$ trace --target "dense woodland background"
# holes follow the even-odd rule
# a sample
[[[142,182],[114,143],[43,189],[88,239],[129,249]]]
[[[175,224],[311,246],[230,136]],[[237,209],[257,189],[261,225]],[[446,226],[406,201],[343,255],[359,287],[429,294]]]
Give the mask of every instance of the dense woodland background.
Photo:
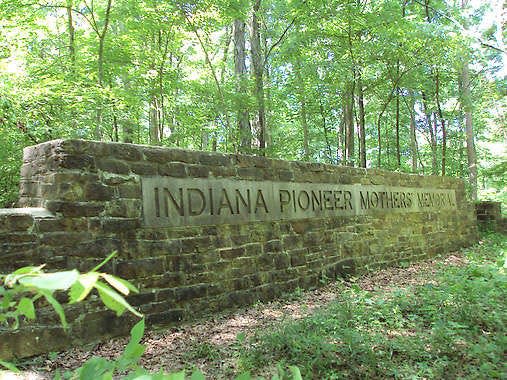
[[[57,138],[78,138],[151,144],[212,151],[248,153],[280,158],[389,169],[415,173],[458,176],[469,179],[471,199],[488,197],[506,202],[507,130],[505,15],[501,1],[441,0],[216,0],[172,1],[138,0],[0,0],[0,206],[13,205],[17,196],[22,147]]]

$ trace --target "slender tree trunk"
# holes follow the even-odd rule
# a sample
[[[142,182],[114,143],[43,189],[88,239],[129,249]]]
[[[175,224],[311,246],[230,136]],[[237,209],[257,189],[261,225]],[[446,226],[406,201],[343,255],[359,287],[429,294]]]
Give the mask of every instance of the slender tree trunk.
[[[423,106],[423,111],[425,115],[427,129],[429,133],[430,138],[429,140],[431,149],[432,175],[436,175],[438,171],[437,168],[437,160],[436,151],[437,153],[436,144],[436,130],[434,129],[436,124],[436,119],[435,121],[434,116],[432,121],[432,115],[435,115],[429,111],[427,98],[425,93],[423,90],[422,94]]]
[[[416,123],[415,114],[416,116],[415,101],[414,95],[412,92],[410,95],[411,100],[409,112],[410,114],[410,149],[411,153],[412,171],[413,173],[417,173],[418,170],[417,165],[417,159],[418,155],[417,148]]]
[[[324,107],[323,107],[321,99],[319,99],[319,106],[320,114],[322,119],[322,123],[325,141],[326,142],[327,154],[330,162],[333,163],[333,158],[332,149],[329,137],[329,130],[328,132],[326,117]]]
[[[471,188],[471,196],[473,201],[477,201],[477,180],[478,176],[477,171],[477,159],[474,136],[472,113],[472,103],[470,87],[468,59],[467,61],[465,58],[461,74],[462,80],[462,101],[465,114],[466,151],[467,151],[468,166],[469,172],[469,180]]]
[[[104,24],[101,30],[99,30],[97,25],[95,25],[95,30],[97,34],[99,40],[99,44],[97,60],[98,80],[98,84],[99,88],[103,88],[104,76],[104,54],[105,40],[109,25],[110,21],[110,17],[112,4],[112,0],[108,0],[105,12],[104,20]],[[102,140],[103,110],[102,93],[101,93],[96,112],[96,124],[94,132],[94,137],[98,140]]]
[[[341,120],[338,126],[337,135],[337,142],[336,159],[336,163],[339,163],[343,164],[344,162],[344,141],[345,119],[345,115]],[[342,108],[345,109],[344,105]]]
[[[234,58],[236,82],[236,91],[239,96],[244,96],[247,91],[246,75],[247,73],[246,63],[245,22],[238,20],[234,20]],[[248,110],[246,106],[240,102],[238,108],[238,120],[239,142],[239,151],[244,153],[249,151],[251,147],[251,140],[252,136]]]
[[[396,137],[395,135],[396,143],[396,148],[397,168],[400,169],[401,167],[401,160],[400,137],[400,88],[398,85],[396,88],[396,110],[395,125],[395,129]],[[399,78],[400,66],[400,61],[398,58],[397,63],[396,70],[397,74],[397,78]]]
[[[74,72],[75,68],[76,55],[75,50],[75,31],[73,19],[72,7],[73,5],[72,0],[67,0],[66,3],[67,20],[69,39],[69,55],[71,63],[72,72]]]
[[[397,93],[396,100],[396,150],[397,164],[397,168],[400,169],[401,167],[401,162],[400,141],[400,110],[399,93]]]
[[[230,25],[227,25],[225,31],[225,38],[224,42],[222,62],[222,66],[220,69],[220,81],[221,85],[223,85],[225,78],[225,76],[227,65],[229,51],[229,47],[231,43],[232,39],[232,33]]]
[[[355,137],[354,128],[354,110],[353,106],[354,102],[354,85],[353,80],[346,85],[344,101],[344,106],[343,110],[344,114],[345,140],[345,164],[347,165],[354,166],[353,157],[354,159],[354,135]]]
[[[113,141],[118,142],[119,142],[119,130],[117,118],[116,114],[113,114]]]
[[[381,158],[382,154],[382,150],[381,131],[381,120],[382,114],[380,114],[377,120],[377,167],[380,168],[382,163]]]
[[[306,106],[306,101],[304,81],[301,71],[302,67],[299,57],[295,64],[295,77],[297,84],[298,95],[300,107],[300,118],[301,124],[303,131],[303,159],[307,162],[310,158],[309,129],[308,124]]]
[[[381,130],[381,122],[383,115],[391,101],[395,90],[397,85],[397,81],[396,84],[392,89],[378,116],[377,119],[377,138],[378,150],[377,165],[380,169],[382,163],[381,159],[382,151]],[[388,138],[386,141],[387,145],[388,143]]]
[[[437,148],[437,117],[434,111],[431,115],[430,124],[430,136],[431,140],[432,160],[432,175],[438,175],[438,171]]]
[[[263,51],[265,52],[263,58],[263,64],[264,76],[265,80],[264,83],[265,101],[266,105],[265,109],[266,117],[266,126],[265,131],[266,147],[270,147],[272,144],[272,132],[270,128],[270,121],[272,120],[271,93],[270,89],[271,85],[270,72],[270,68],[268,58],[268,38],[265,32],[263,35]]]
[[[359,163],[360,167],[366,168],[366,150],[365,119],[364,96],[363,87],[361,77],[361,75],[359,75],[357,86],[358,88],[358,101],[359,123],[358,133],[359,147]]]
[[[266,122],[265,101],[263,75],[264,73],[264,65],[261,48],[260,39],[260,26],[258,18],[261,5],[261,0],[254,0],[251,30],[251,44],[252,66],[255,83],[255,95],[257,102],[257,137],[259,141],[259,149],[263,155],[266,147]]]
[[[471,197],[473,201],[476,201],[478,197],[477,190],[478,171],[477,170],[477,158],[473,126],[472,109],[472,102],[470,86],[469,69],[469,63],[467,55],[463,56],[463,65],[461,75],[462,88],[461,101],[465,115],[465,122],[466,144],[467,155],[469,174],[469,181],[471,189]],[[462,0],[461,4],[462,10],[466,8],[469,0]],[[465,29],[467,29],[468,25],[465,25]]]
[[[447,139],[447,134],[445,122],[442,111],[441,106],[439,95],[439,75],[438,70],[435,75],[435,86],[436,88],[435,93],[437,109],[442,131],[442,146],[441,171],[441,175],[445,177],[446,171],[446,161]]]
[[[307,119],[306,107],[306,103],[304,99],[304,98],[300,101],[301,107],[301,121],[303,129],[303,140],[304,156],[304,160],[309,162],[310,158],[309,137],[309,131]]]
[[[150,126],[149,130],[150,136],[150,143],[153,145],[160,145],[160,127],[159,108],[157,98],[153,96],[150,103]]]

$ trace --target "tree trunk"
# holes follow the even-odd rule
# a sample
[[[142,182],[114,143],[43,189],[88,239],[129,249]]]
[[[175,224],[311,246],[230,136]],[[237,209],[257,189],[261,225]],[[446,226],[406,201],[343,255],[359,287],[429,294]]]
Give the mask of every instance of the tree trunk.
[[[329,137],[325,112],[321,99],[319,99],[319,106],[320,114],[322,119],[322,123],[325,141],[326,143],[327,153],[329,161],[329,162],[333,163],[333,158],[332,149]]]
[[[360,74],[359,76],[357,85],[358,87],[358,101],[359,123],[358,133],[359,147],[359,163],[360,167],[366,168],[366,158],[365,125],[365,117],[364,98],[363,87],[362,82]]]
[[[429,133],[430,138],[429,139],[431,149],[432,175],[437,175],[437,167],[436,146],[436,135],[435,126],[436,120],[432,120],[432,115],[435,115],[429,111],[428,106],[427,98],[425,93],[423,90],[422,94],[423,106],[423,111],[425,116],[427,129]]]
[[[75,52],[75,30],[73,20],[72,8],[73,4],[72,5],[72,0],[67,0],[66,5],[67,19],[69,39],[69,55],[71,63],[72,72],[74,72],[75,68],[76,53]]]
[[[396,137],[395,135],[396,143],[396,151],[397,165],[397,169],[401,169],[401,165],[400,132],[400,89],[398,85],[396,88],[396,110],[395,125],[395,129]],[[398,58],[397,63],[396,70],[397,74],[397,78],[399,78],[399,76],[400,60]]]
[[[416,116],[415,101],[414,94],[412,92],[410,95],[411,100],[409,112],[410,114],[410,147],[411,155],[412,169],[412,173],[417,173],[418,170],[417,163],[418,154],[417,149],[416,123],[415,114]]]
[[[445,177],[446,171],[446,160],[447,138],[447,133],[445,124],[445,120],[444,120],[439,97],[439,75],[438,70],[435,75],[435,86],[436,88],[435,93],[437,109],[442,131],[442,146],[441,171],[441,175]]]
[[[302,65],[298,58],[295,64],[295,77],[297,84],[298,95],[300,107],[300,115],[299,113],[302,128],[303,130],[303,160],[307,161],[310,159],[309,136],[308,119],[307,121],[306,102],[304,80],[301,71]]]
[[[97,59],[98,79],[98,84],[101,89],[103,87],[104,77],[104,55],[105,39],[107,32],[110,20],[110,16],[112,3],[112,0],[108,0],[105,12],[104,20],[104,24],[101,31],[98,30],[97,26],[95,26],[96,32],[98,36],[99,40],[99,46]],[[98,140],[102,140],[103,108],[102,95],[101,93],[96,112],[96,124],[94,132],[94,137]]]
[[[472,111],[472,104],[470,88],[468,60],[465,58],[461,74],[462,80],[462,102],[465,113],[465,123],[466,145],[469,173],[469,180],[471,188],[471,196],[473,201],[477,201],[477,159],[474,138]]]
[[[157,97],[153,96],[151,100],[150,105],[150,121],[149,125],[150,143],[153,145],[160,145],[160,124],[159,109]]]
[[[239,20],[234,20],[234,58],[236,82],[236,91],[238,96],[244,96],[247,92],[246,74],[247,74],[246,62],[245,31],[246,26],[244,21]],[[243,153],[248,152],[251,147],[251,138],[252,136],[248,110],[244,104],[244,102],[239,102],[238,107],[238,121],[239,143],[239,151]]]
[[[263,76],[263,70],[264,64],[261,51],[260,36],[260,25],[258,19],[258,15],[261,5],[261,0],[254,0],[251,30],[251,50],[252,66],[255,83],[255,95],[257,103],[257,136],[259,143],[259,149],[263,155],[266,147],[266,125],[265,102]]]
[[[430,114],[432,115],[431,116],[429,128],[431,141],[432,161],[432,175],[438,175],[438,171],[437,150],[437,142],[436,138],[437,136],[437,118],[435,113],[434,112]]]
[[[344,106],[343,111],[344,115],[345,137],[345,164],[347,165],[354,166],[354,160],[353,162],[354,154],[354,110],[353,106],[354,102],[354,82],[349,82],[346,86],[345,94],[344,99]]]
[[[470,86],[469,71],[469,63],[468,58],[466,55],[463,59],[463,66],[461,75],[462,87],[462,95],[461,100],[465,114],[465,123],[466,143],[469,174],[469,179],[471,190],[471,197],[473,201],[476,201],[478,196],[477,191],[477,179],[478,175],[477,168],[477,159],[474,135],[472,113],[472,102]],[[464,10],[468,4],[468,0],[462,0],[461,6]],[[467,25],[464,25],[465,29],[467,29]]]
[[[399,96],[399,92],[396,97],[396,150],[397,164],[397,168],[400,169],[401,167],[401,161],[400,142],[400,128],[399,130],[400,124],[400,111]]]

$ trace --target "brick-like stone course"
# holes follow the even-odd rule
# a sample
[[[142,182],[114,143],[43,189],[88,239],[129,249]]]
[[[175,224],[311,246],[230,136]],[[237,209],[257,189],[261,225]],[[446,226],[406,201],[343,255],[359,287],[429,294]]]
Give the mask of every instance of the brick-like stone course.
[[[315,163],[291,162],[260,157],[210,153],[136,145],[75,140],[56,140],[25,149],[21,178],[19,206],[43,208],[47,213],[3,210],[0,214],[0,272],[5,273],[24,265],[44,263],[51,269],[77,268],[82,271],[89,270],[114,250],[119,253],[103,270],[130,280],[140,289],[140,293],[129,297],[129,301],[143,312],[151,325],[167,325],[191,320],[210,313],[272,299],[292,290],[319,286],[323,279],[330,279],[363,269],[394,265],[401,261],[419,260],[435,254],[448,252],[473,243],[477,236],[474,207],[466,201],[463,182],[459,179],[433,176],[428,177]],[[405,186],[456,190],[457,209],[399,214],[378,211],[363,216],[337,217],[180,227],[144,227],[142,221],[142,199],[141,176],[161,175],[177,178],[221,178],[320,183]],[[64,334],[55,319],[42,318],[31,324],[23,324],[19,331],[0,330],[0,358],[23,357],[127,333],[135,318],[127,315],[119,318],[102,308],[97,298],[83,304],[66,306],[71,327],[70,335]],[[40,316],[50,313],[47,307],[41,307]]]

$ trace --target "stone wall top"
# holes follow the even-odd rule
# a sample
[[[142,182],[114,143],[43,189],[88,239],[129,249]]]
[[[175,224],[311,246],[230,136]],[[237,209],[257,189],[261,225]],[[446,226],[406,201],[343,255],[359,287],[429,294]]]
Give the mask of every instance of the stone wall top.
[[[305,182],[306,177],[300,177],[301,170],[317,173],[314,178],[324,183],[330,178],[324,174],[340,174],[340,183],[344,184],[359,183],[377,185],[389,182],[398,184],[409,176],[411,185],[418,179],[423,183],[431,183],[437,187],[456,181],[456,178],[437,176],[425,176],[414,174],[401,173],[375,168],[367,169],[321,163],[314,163],[299,161],[288,161],[257,156],[186,150],[185,149],[109,142],[102,142],[72,139],[74,140],[53,140],[24,149],[24,164],[41,163],[38,170],[22,170],[22,177],[44,171],[57,169],[86,170],[93,172],[104,171],[118,174],[169,175],[176,177],[239,177],[243,178]],[[167,163],[180,163],[189,165],[185,167],[176,165],[167,167]],[[247,170],[247,168],[257,168],[257,172]],[[203,166],[210,167],[204,171]],[[238,170],[227,170],[234,167]],[[362,177],[362,182],[357,180]]]
[[[280,185],[266,185],[282,187],[274,197],[283,196],[279,191],[303,191],[302,196],[311,196],[308,189],[319,186],[307,184],[330,184],[335,191],[341,191],[335,185],[350,186],[345,191],[356,192],[357,186],[370,187],[385,186],[380,191],[389,192],[389,187],[397,187],[399,192],[406,188],[413,194],[420,192],[431,193],[437,189],[456,190],[463,187],[462,181],[450,177],[412,175],[377,169],[367,169],[298,161],[286,161],[255,156],[196,151],[130,144],[101,142],[81,140],[55,140],[24,149],[24,162],[21,173],[20,207],[44,207],[54,212],[62,212],[68,216],[80,208],[79,214],[84,216],[103,215],[141,217],[131,209],[139,206],[134,200],[145,201],[149,185],[154,198],[157,178],[160,183],[170,184],[199,183],[203,191],[206,184],[228,183],[232,188],[235,184],[246,190],[249,184],[271,183]],[[461,202],[464,192],[452,194],[453,202]],[[117,207],[110,203],[116,199],[129,199]],[[133,212],[118,213],[118,208],[127,208]],[[360,195],[355,194],[353,201],[358,203]],[[307,201],[301,197],[302,207]],[[109,202],[108,207],[104,207],[104,202]]]

